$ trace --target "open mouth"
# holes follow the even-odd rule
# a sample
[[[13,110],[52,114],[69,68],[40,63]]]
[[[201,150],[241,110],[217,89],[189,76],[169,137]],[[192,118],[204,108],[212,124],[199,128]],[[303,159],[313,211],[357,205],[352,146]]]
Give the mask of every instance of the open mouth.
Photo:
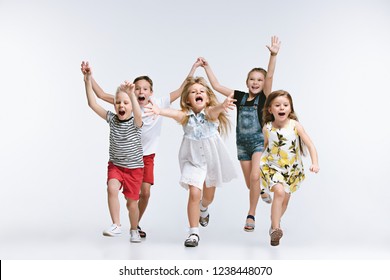
[[[125,115],[125,111],[123,110],[121,110],[118,112],[120,116],[124,116]]]
[[[139,96],[138,99],[140,101],[145,101],[145,97],[143,96]]]
[[[203,102],[203,98],[200,96],[199,96],[195,98],[196,103],[200,103]]]
[[[279,112],[278,115],[281,116],[285,116],[287,114],[284,112]]]

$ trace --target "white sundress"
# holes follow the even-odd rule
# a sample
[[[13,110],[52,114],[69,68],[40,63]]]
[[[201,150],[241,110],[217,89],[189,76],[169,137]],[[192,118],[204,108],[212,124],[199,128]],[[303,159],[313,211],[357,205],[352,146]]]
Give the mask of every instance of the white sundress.
[[[180,185],[188,190],[190,184],[202,190],[204,182],[207,187],[219,187],[224,183],[228,182],[237,177],[236,172],[228,151],[221,138],[218,131],[219,121],[211,122],[206,119],[204,109],[200,113],[196,114],[192,111],[189,112],[189,119],[187,124],[183,126],[184,134],[179,153],[179,163],[181,171]]]

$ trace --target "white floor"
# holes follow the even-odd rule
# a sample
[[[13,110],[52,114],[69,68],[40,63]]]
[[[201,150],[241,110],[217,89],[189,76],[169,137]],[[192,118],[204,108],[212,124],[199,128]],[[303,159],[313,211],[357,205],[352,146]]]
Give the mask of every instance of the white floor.
[[[38,228],[2,228],[0,235],[0,259],[11,260],[152,260],[329,260],[390,259],[390,242],[387,237],[376,234],[364,236],[358,234],[356,239],[349,236],[343,236],[344,232],[324,233],[318,227],[292,227],[286,222],[284,229],[285,235],[282,239],[279,247],[273,247],[269,245],[268,229],[265,222],[258,222],[255,232],[250,233],[244,232],[239,225],[231,226],[211,219],[208,228],[201,228],[201,238],[198,248],[184,248],[183,243],[187,233],[183,227],[176,227],[161,228],[149,225],[144,227],[148,235],[140,244],[130,243],[127,232],[120,237],[104,237],[101,233],[101,229],[97,225],[81,227],[68,226],[53,228],[42,226]]]

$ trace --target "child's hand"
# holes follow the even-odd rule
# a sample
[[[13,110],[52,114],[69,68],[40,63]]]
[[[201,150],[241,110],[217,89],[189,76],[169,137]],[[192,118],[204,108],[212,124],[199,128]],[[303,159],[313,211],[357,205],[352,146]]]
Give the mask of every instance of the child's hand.
[[[81,66],[81,70],[84,76],[84,81],[85,81],[89,80],[92,73],[91,69],[87,60],[86,62],[82,61]]]
[[[273,55],[277,55],[279,51],[281,43],[278,38],[279,37],[273,36],[271,38],[271,46],[266,46],[269,50],[272,56]]]
[[[201,57],[199,57],[198,60],[200,61],[201,65],[199,66],[205,67],[209,66],[209,65],[205,58]]]
[[[318,165],[317,164],[313,164],[309,167],[311,168],[309,169],[311,172],[318,173],[320,169]]]
[[[160,109],[157,105],[152,102],[152,100],[149,100],[149,103],[145,106],[144,107],[144,111],[146,116],[150,116],[153,115],[153,119],[155,119],[160,113]]]
[[[237,106],[233,103],[237,101],[236,99],[233,99],[234,93],[233,93],[227,97],[222,104],[226,112],[228,112],[228,109],[233,110]]]
[[[127,93],[128,94],[133,94],[135,91],[135,85],[127,80],[123,82],[120,86],[121,90]]]
[[[193,67],[198,68],[196,67],[202,66],[203,62],[202,62],[201,58],[197,58],[197,59],[194,64]]]

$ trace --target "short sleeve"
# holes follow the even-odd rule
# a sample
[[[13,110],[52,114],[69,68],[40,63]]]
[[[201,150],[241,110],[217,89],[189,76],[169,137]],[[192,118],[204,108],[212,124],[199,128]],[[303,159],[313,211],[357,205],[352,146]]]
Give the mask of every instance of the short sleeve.
[[[107,123],[110,123],[113,118],[115,115],[115,114],[110,111],[107,111],[106,119]]]
[[[242,99],[245,94],[246,93],[238,90],[235,90],[234,93],[234,99],[238,100],[234,103],[237,105],[240,104]]]

